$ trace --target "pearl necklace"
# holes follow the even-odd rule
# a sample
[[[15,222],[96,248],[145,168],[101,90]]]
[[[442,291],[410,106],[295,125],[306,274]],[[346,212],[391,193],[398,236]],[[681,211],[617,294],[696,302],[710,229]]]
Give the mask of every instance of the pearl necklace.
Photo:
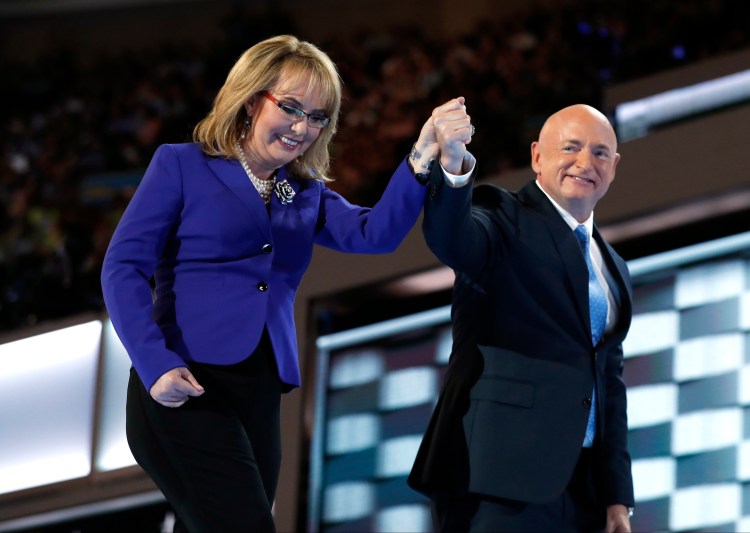
[[[249,177],[255,188],[263,200],[265,204],[269,204],[272,191],[276,181],[275,176],[269,179],[263,180],[255,176],[248,164],[244,150],[238,141],[235,145],[239,158],[240,163],[247,175]]]

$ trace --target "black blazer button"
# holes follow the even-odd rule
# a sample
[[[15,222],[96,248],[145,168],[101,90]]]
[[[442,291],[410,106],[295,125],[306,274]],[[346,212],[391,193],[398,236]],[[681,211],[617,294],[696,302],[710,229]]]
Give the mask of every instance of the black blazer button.
[[[583,407],[584,407],[588,409],[591,407],[592,403],[592,399],[590,398],[585,398],[582,402]]]
[[[264,254],[269,254],[272,252],[272,248],[273,249],[271,244],[266,243],[266,244],[263,245],[261,249]]]
[[[268,287],[267,283],[263,282],[259,282],[257,285],[257,289],[262,292],[263,292],[267,291]]]

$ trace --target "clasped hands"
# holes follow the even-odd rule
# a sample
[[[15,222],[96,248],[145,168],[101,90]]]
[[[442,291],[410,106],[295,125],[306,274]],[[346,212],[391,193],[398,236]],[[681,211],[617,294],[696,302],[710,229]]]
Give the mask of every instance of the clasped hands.
[[[457,97],[434,109],[430,117],[422,127],[419,138],[415,144],[416,149],[425,161],[438,158],[443,169],[447,172],[457,175],[465,174],[473,165],[473,157],[467,151],[466,147],[471,141],[474,129],[471,123],[471,119],[467,112],[464,97]]]

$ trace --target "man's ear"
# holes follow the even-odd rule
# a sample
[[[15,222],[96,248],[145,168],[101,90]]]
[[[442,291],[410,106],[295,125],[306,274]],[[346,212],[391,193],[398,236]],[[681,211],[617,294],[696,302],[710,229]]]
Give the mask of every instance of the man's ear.
[[[540,165],[539,161],[540,155],[539,144],[538,140],[531,143],[531,166],[534,171],[537,175],[540,173]]]
[[[620,158],[621,157],[619,153],[615,153],[615,157],[614,159],[612,171],[613,173],[613,180],[614,178],[616,169],[619,162]]]

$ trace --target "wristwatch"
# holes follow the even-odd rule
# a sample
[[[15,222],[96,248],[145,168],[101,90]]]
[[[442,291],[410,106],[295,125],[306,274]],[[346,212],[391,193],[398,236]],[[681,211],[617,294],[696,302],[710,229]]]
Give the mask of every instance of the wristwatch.
[[[426,162],[419,163],[419,161],[422,157],[422,154],[416,149],[416,142],[412,147],[412,148],[407,161],[415,177],[420,184],[425,184],[429,183],[432,167],[434,164],[435,159],[431,159]]]

